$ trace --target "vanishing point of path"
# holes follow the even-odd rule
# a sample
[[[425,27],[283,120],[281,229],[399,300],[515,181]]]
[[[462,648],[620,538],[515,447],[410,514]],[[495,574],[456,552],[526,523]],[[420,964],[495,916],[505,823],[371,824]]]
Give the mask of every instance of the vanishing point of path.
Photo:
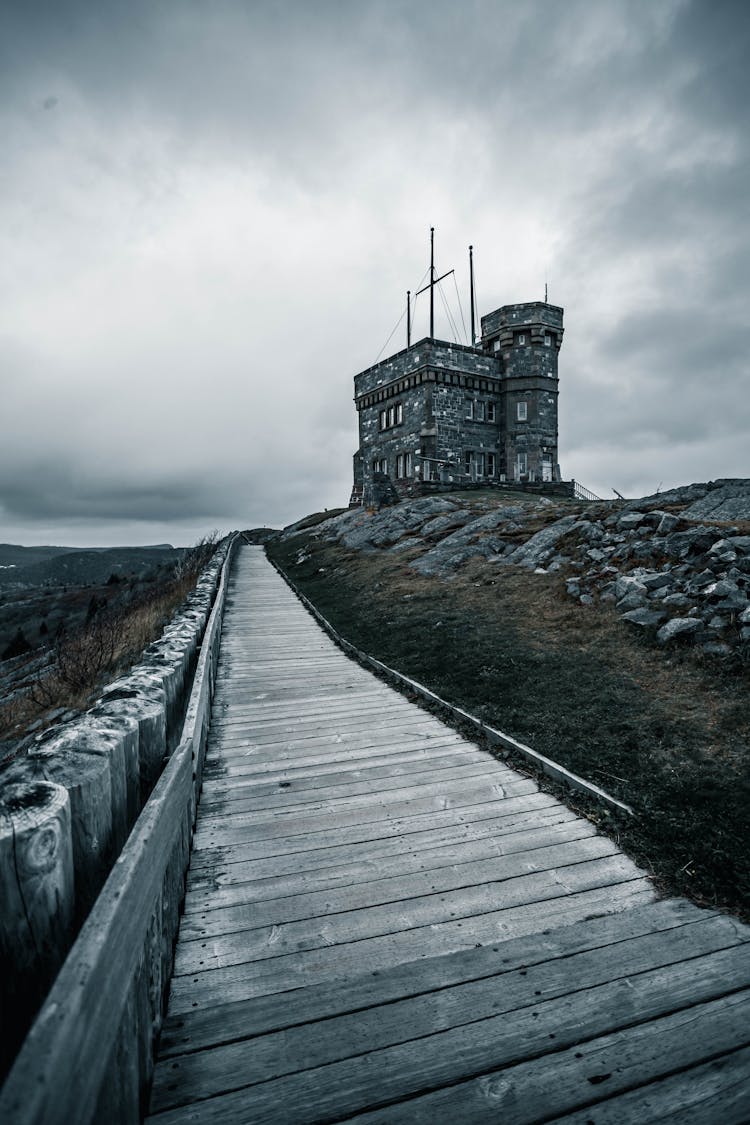
[[[346,658],[311,618],[257,548],[244,547],[235,561],[227,606],[205,775],[167,1019],[163,1029],[148,1121],[154,1125],[335,1122],[388,1123],[561,1122],[621,1125],[628,1122],[737,1123],[750,1121],[750,928],[682,900],[658,901],[646,876],[592,825]]]

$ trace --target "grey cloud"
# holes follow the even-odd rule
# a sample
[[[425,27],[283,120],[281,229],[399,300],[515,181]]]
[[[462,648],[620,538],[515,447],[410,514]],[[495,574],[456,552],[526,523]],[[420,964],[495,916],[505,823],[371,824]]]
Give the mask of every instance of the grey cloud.
[[[218,519],[235,514],[232,505],[227,503],[227,494],[217,482],[199,478],[162,479],[156,478],[138,483],[85,479],[69,465],[51,461],[42,461],[15,472],[11,478],[0,475],[0,505],[11,518],[35,521],[101,520],[114,521],[139,520],[162,523],[173,521]]]
[[[697,476],[742,474],[740,434],[748,427],[745,328],[749,281],[750,143],[746,134],[749,13],[745,3],[607,0],[434,3],[199,0],[42,3],[6,4],[0,36],[0,114],[10,136],[3,203],[10,219],[0,235],[3,447],[0,451],[0,500],[20,520],[131,520],[172,521],[284,522],[312,508],[347,502],[356,429],[350,376],[373,360],[426,262],[428,225],[438,225],[440,261],[472,240],[477,245],[482,306],[539,296],[548,267],[553,298],[566,306],[566,338],[561,358],[561,441],[566,474],[593,473],[616,456],[621,477],[635,480],[643,462],[670,447],[693,451],[673,471]]]

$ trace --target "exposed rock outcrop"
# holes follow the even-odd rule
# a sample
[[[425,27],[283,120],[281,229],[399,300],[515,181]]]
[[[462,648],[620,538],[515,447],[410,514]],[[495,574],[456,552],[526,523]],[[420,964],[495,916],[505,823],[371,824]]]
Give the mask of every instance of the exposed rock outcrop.
[[[590,503],[521,496],[511,501],[507,494],[477,493],[474,497],[443,495],[408,501],[377,512],[356,508],[318,524],[313,534],[355,550],[371,551],[381,549],[404,554],[409,566],[422,575],[448,578],[470,558],[485,558],[491,566],[519,566],[538,572],[561,573],[568,596],[584,607],[598,602],[609,603],[627,626],[650,634],[659,645],[686,643],[700,645],[707,654],[720,657],[750,646],[750,480],[735,479],[693,484],[634,501]],[[284,538],[300,533],[293,527],[282,532]]]

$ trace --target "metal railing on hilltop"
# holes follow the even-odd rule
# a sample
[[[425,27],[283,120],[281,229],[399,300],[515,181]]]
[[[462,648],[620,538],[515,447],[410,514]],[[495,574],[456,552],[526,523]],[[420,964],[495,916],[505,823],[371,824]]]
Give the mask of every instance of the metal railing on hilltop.
[[[572,479],[572,482],[575,499],[590,501],[600,501],[603,499],[587,489],[578,482]]]

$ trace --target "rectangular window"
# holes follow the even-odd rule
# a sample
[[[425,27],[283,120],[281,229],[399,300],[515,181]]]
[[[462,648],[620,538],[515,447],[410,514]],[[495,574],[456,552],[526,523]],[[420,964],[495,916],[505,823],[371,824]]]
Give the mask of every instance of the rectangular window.
[[[397,454],[396,459],[396,475],[397,479],[402,479],[404,474],[403,470],[404,464],[404,458],[403,454]]]
[[[518,452],[516,459],[516,479],[521,479],[521,477],[527,474],[528,468],[528,462],[527,453],[525,452]]]
[[[518,344],[521,345],[525,345],[526,341],[526,337],[524,333],[520,333],[518,336]]]
[[[484,421],[485,413],[485,404],[482,402],[475,402],[475,416],[476,420],[480,421]]]
[[[474,455],[477,479],[484,477],[485,456],[483,452],[477,452]]]
[[[380,411],[379,416],[379,428],[382,430],[392,427],[403,422],[403,403],[398,403]]]
[[[496,472],[496,455],[493,453],[487,453],[487,477],[494,477]]]
[[[545,334],[544,339],[544,344],[546,347],[550,347],[552,342],[552,338],[550,334]]]
[[[473,420],[475,416],[475,404],[474,400],[469,400],[467,403],[466,412],[466,416],[467,420]]]
[[[527,421],[528,409],[527,404],[525,401],[517,402],[517,421]]]
[[[488,402],[486,407],[487,413],[487,421],[495,423],[496,418],[496,405],[492,402]]]
[[[408,451],[405,455],[405,461],[404,474],[407,478],[412,476],[412,453]]]
[[[464,455],[465,461],[465,473],[468,477],[472,475],[473,459],[473,455],[471,451],[466,451]]]
[[[500,349],[501,345],[499,340],[495,340],[493,344],[493,350],[497,353]]]

